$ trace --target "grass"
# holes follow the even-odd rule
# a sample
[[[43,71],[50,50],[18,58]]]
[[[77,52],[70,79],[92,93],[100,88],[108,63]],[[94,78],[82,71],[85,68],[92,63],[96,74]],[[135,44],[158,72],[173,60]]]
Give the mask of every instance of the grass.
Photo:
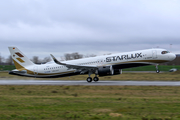
[[[0,119],[3,120],[47,120],[51,119],[56,120],[85,120],[83,119],[92,120],[110,120],[152,120],[180,120],[180,86],[114,86],[44,86],[40,85],[32,86],[28,85],[20,86],[6,85],[2,85],[0,88]],[[172,73],[162,73],[158,74],[154,73],[124,73],[120,75],[101,77],[100,80],[164,80],[162,81],[168,80],[169,81],[180,80],[180,72],[179,71]],[[0,79],[36,79],[40,80],[42,79],[16,76],[10,75],[6,72],[0,72]],[[67,77],[52,79],[55,80],[85,80],[87,77],[87,75],[80,75],[78,76]]]
[[[41,119],[46,120],[50,119],[57,120],[61,119],[62,120],[85,120],[83,119],[94,120],[100,119],[107,120],[133,120],[180,120],[180,87],[160,86],[4,86],[6,85],[0,87],[0,119],[3,120],[9,119],[7,120],[23,120],[37,120]]]
[[[153,81],[157,80],[160,81],[179,81],[180,79],[180,71],[175,71],[177,72],[169,73],[157,73],[159,74],[155,73],[124,73],[120,75],[109,76],[101,77],[100,76],[100,80],[119,80],[117,81],[124,80],[136,80],[140,81],[144,80]],[[87,75],[80,75],[68,77],[52,78],[41,78],[25,77],[13,75],[9,75],[8,72],[0,72],[0,79],[7,79],[5,80],[12,79],[21,79],[25,80],[27,79],[40,80],[44,79],[42,80],[47,80],[51,79],[56,80],[87,80],[85,79],[89,76]],[[91,77],[94,77],[94,75],[91,75]]]
[[[15,69],[16,69],[14,65],[0,65],[0,71],[9,71]]]

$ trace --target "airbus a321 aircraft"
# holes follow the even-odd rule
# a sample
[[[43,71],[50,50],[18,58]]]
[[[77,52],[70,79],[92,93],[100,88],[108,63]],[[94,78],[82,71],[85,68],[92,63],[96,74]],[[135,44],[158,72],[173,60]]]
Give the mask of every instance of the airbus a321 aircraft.
[[[171,53],[165,49],[149,49],[136,51],[120,53],[108,55],[94,57],[81,59],[66,61],[59,62],[52,54],[51,57],[55,60],[49,63],[39,65],[35,64],[31,61],[16,47],[8,47],[15,65],[16,69],[9,72],[9,74],[24,76],[41,78],[45,78],[50,77],[48,78],[57,77],[61,77],[75,75],[84,74],[88,74],[87,82],[92,82],[93,79],[96,83],[99,80],[98,75],[99,77],[103,76],[112,75],[122,74],[122,69],[128,68],[135,67],[150,65],[156,65],[156,72],[159,73],[158,66],[159,63],[162,63],[171,61],[175,59],[176,55],[172,53]],[[91,74],[95,74],[95,76],[92,80],[91,75]]]

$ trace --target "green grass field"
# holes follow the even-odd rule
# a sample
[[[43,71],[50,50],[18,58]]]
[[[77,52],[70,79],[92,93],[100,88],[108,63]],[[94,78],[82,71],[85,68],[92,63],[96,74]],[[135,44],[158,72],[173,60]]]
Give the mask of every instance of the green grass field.
[[[141,120],[180,120],[180,87],[158,86],[38,86],[10,86],[4,85],[0,87],[0,120],[38,120],[40,119],[47,120],[51,119],[56,120],[101,120]]]
[[[120,75],[115,75],[111,76],[99,77],[100,81],[103,80],[119,80],[117,81],[126,80],[131,80],[146,81],[144,80],[149,81],[158,81],[156,80],[161,81],[180,81],[180,71],[175,71],[177,72],[169,73],[170,72],[166,73],[154,73],[156,72],[152,73],[124,73]],[[25,77],[13,75],[9,75],[8,72],[0,72],[0,79],[6,80],[11,79],[11,80],[14,79],[21,79],[25,80],[29,79],[34,80],[50,80],[48,79],[57,80],[87,80],[85,79],[89,76],[87,75],[80,75],[68,77],[52,78],[39,78],[29,77]],[[91,75],[91,77],[94,77],[94,75]]]
[[[5,85],[0,85],[0,120],[51,120],[49,119],[56,120],[116,120],[180,120],[180,87],[166,86],[52,86],[48,86],[36,85],[32,86],[28,85],[21,86]],[[180,71],[170,73],[124,73],[120,75],[100,77],[100,80],[152,80],[175,81],[180,80]],[[33,78],[10,75],[6,72],[0,72],[0,79],[6,80],[11,79],[27,79],[42,80],[39,78]],[[87,77],[87,75],[80,75],[76,76],[59,78],[50,78],[53,80],[85,80]],[[44,80],[50,79],[49,77]]]
[[[14,65],[0,65],[0,71],[9,71],[15,69],[16,69]]]

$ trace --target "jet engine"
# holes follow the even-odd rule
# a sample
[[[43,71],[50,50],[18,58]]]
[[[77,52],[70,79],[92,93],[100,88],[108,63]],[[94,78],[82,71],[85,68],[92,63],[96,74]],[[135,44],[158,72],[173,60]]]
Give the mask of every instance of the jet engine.
[[[104,67],[99,67],[98,70],[98,75],[101,76],[115,75],[123,73],[122,72],[122,70],[120,69],[113,69],[113,66],[102,66]]]
[[[104,67],[99,67],[98,70],[98,74],[99,76],[103,76],[112,75],[111,73],[110,66],[102,66]]]

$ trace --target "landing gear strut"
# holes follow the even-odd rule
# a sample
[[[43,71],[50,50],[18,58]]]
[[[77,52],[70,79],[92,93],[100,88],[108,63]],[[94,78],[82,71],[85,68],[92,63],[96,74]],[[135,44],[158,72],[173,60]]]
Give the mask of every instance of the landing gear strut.
[[[90,71],[89,71],[88,75],[89,75],[88,79],[87,77],[87,82],[90,82],[88,83],[92,82],[92,77],[91,79],[90,75],[93,73]],[[99,79],[96,74],[95,77],[94,76],[93,80],[96,82],[100,80]]]
[[[99,79],[96,74],[95,77],[92,79],[96,82],[100,80]]]
[[[99,81],[99,78],[97,77],[98,71],[96,69],[95,73],[95,77],[92,79],[96,82]]]
[[[88,74],[89,75],[88,79],[87,77],[87,82],[90,82],[88,83],[92,82],[92,78],[89,76],[92,74],[92,72],[90,70]]]
[[[160,71],[158,68],[158,63],[156,66],[156,73],[159,73]]]

